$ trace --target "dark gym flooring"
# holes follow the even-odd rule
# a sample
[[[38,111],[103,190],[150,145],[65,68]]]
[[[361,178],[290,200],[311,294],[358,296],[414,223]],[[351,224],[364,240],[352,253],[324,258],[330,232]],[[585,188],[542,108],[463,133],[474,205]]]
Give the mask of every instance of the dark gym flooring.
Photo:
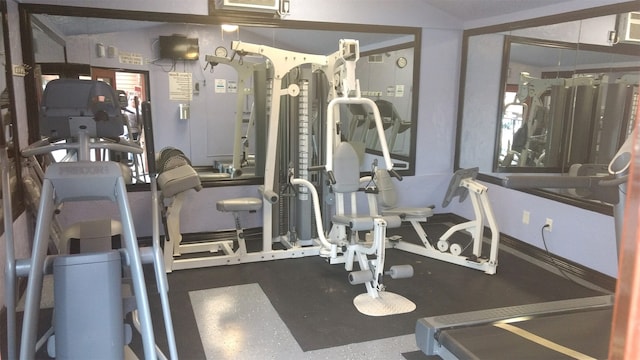
[[[330,265],[318,256],[311,257],[178,271],[168,274],[171,307],[178,350],[181,359],[405,359],[414,360],[430,358],[420,352],[415,344],[414,332],[417,319],[429,316],[598,295],[603,293],[588,289],[503,250],[499,253],[499,265],[496,275],[488,275],[479,271],[389,248],[385,265],[408,264],[414,266],[414,278],[385,281],[387,290],[406,297],[417,305],[413,312],[399,315],[372,317],[358,313],[352,302],[354,297],[366,291],[364,285],[349,285],[343,264]],[[159,303],[156,295],[150,295],[158,345],[166,350],[166,344]],[[445,232],[450,225],[433,223],[424,226],[432,242]],[[417,241],[417,237],[410,227],[389,230],[389,235],[399,233],[408,241]],[[453,242],[459,241],[463,247],[469,242],[467,235],[456,234]],[[132,348],[141,356],[138,339],[134,338]],[[3,341],[2,358],[6,358],[6,349]],[[150,276],[146,282],[155,283]]]

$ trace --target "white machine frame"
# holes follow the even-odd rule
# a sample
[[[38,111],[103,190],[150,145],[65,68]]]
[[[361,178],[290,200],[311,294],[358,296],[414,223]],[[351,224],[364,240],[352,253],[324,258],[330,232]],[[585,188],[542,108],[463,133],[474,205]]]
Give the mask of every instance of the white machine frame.
[[[232,49],[241,54],[254,54],[266,57],[273,68],[272,92],[270,109],[280,109],[281,95],[298,96],[301,90],[295,83],[282,90],[282,81],[286,74],[296,67],[306,64],[310,64],[328,74],[334,74],[332,80],[334,84],[333,89],[340,88],[347,94],[354,90],[358,91],[355,98],[335,98],[329,105],[329,116],[333,116],[334,108],[340,103],[357,102],[367,104],[373,108],[377,115],[378,134],[384,137],[382,141],[386,144],[382,122],[374,102],[369,99],[361,98],[355,77],[355,63],[359,57],[359,46],[356,40],[340,40],[339,50],[329,56],[298,53],[266,46],[236,41],[232,42]],[[236,240],[241,244],[239,238],[219,241],[207,242],[197,245],[179,245],[179,253],[206,251],[214,255],[197,258],[179,259],[165,252],[165,268],[169,271],[183,269],[293,258],[319,255],[321,247],[317,242],[307,246],[292,242],[285,236],[274,237],[272,222],[273,212],[272,205],[279,201],[279,196],[274,189],[276,177],[272,166],[265,166],[264,185],[260,188],[262,207],[263,229],[262,249],[257,252],[248,252],[232,248],[231,241]],[[179,229],[179,211],[183,204],[185,195],[178,194],[173,197],[168,212],[169,237],[167,247],[176,248],[175,243],[182,240]],[[277,143],[279,120],[279,111],[270,111],[268,125],[268,145]],[[275,164],[277,156],[277,147],[267,146],[265,164]],[[335,134],[335,122],[327,121],[329,134]],[[330,140],[327,156],[331,156],[335,139]],[[274,249],[273,243],[280,243],[285,249]],[[256,211],[255,205],[249,205],[245,211]],[[236,207],[234,217],[244,209]],[[391,164],[389,155],[385,154],[386,163]],[[238,227],[235,232],[241,231]],[[225,254],[216,254],[221,251]],[[235,199],[229,199],[230,203]]]
[[[361,313],[374,316],[382,316],[410,312],[415,309],[415,304],[402,296],[387,291],[383,281],[383,275],[390,275],[392,279],[413,277],[413,268],[409,265],[392,266],[389,271],[385,271],[386,235],[387,226],[396,227],[402,222],[397,215],[382,216],[377,214],[375,199],[376,194],[361,186],[371,182],[371,176],[359,177],[358,156],[349,143],[343,143],[335,149],[339,164],[331,163],[337,166],[334,178],[331,174],[335,199],[335,214],[331,219],[332,224],[329,233],[325,235],[319,198],[314,185],[306,179],[294,178],[291,169],[289,180],[291,184],[306,188],[312,196],[317,230],[322,244],[321,256],[326,257],[330,264],[343,263],[351,284],[365,284],[366,292],[355,297],[354,304]],[[367,215],[358,214],[357,191],[365,190],[369,206],[374,206]],[[356,260],[359,266],[358,270],[353,269]],[[365,232],[366,236],[361,239],[360,232]]]
[[[194,268],[283,259],[295,258],[318,255],[320,249],[319,245],[303,246],[293,243],[284,237],[273,238],[272,218],[273,214],[272,205],[279,201],[279,195],[273,190],[276,178],[273,166],[265,166],[264,185],[260,188],[261,198],[256,198],[262,203],[263,231],[262,247],[260,251],[254,252],[247,252],[243,241],[239,241],[238,233],[242,229],[236,229],[236,239],[232,239],[217,241],[210,241],[194,246],[180,244],[182,237],[179,228],[179,211],[184,201],[184,195],[177,194],[172,201],[171,211],[168,215],[174,217],[167,222],[171,225],[167,247],[178,249],[182,253],[206,251],[214,255],[181,259],[165,253],[165,267],[167,271]],[[297,96],[300,92],[299,87],[294,84],[282,90],[282,81],[286,74],[296,67],[306,64],[313,64],[324,68],[327,63],[327,57],[322,55],[304,54],[261,45],[232,41],[232,49],[239,54],[253,54],[266,57],[273,68],[272,92],[270,109],[279,109],[282,95]],[[279,111],[270,111],[268,123],[268,137],[267,144],[276,144],[278,139]],[[267,146],[265,164],[276,164],[277,150],[276,146]],[[281,243],[285,249],[273,249],[273,243]],[[233,240],[238,240],[240,248],[233,250]],[[251,204],[245,211],[253,211],[257,209]],[[234,211],[234,217],[243,209],[239,208]],[[221,251],[225,254],[216,254]]]

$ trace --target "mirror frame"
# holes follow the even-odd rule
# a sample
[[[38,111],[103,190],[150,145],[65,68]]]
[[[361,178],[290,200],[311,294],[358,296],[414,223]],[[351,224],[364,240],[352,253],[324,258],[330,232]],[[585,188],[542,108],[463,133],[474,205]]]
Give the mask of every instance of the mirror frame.
[[[7,16],[7,2],[3,0],[0,3],[0,13],[1,15],[4,57],[4,68],[6,80],[6,87],[9,99],[9,105],[8,109],[10,113],[10,117],[12,128],[13,147],[9,149],[10,160],[14,161],[16,172],[15,174],[17,179],[21,179],[21,156],[19,156],[20,150],[14,92],[13,77],[9,28]],[[11,194],[13,222],[25,211],[22,181],[17,181],[15,191]],[[0,222],[0,235],[4,233],[4,222]]]
[[[294,29],[380,33],[410,35],[414,36],[414,52],[411,109],[411,130],[409,164],[411,164],[408,170],[398,171],[403,176],[415,176],[416,164],[416,152],[421,53],[422,29],[418,27],[337,23],[300,21],[294,20],[283,20],[275,18],[270,14],[242,13],[222,10],[208,15],[177,14],[156,12],[128,11],[98,8],[20,3],[18,7],[20,20],[20,26],[24,63],[31,66],[35,66],[35,56],[33,50],[31,15],[37,14],[118,19],[207,25],[218,25],[224,23],[233,23],[242,26],[254,26]],[[34,76],[31,71],[25,78],[25,87],[27,114],[28,119],[38,119],[38,108]],[[236,179],[208,182],[202,185],[214,187],[221,186],[261,184],[263,180],[262,176],[249,179]],[[30,143],[40,139],[39,131],[37,122],[30,122],[28,138]],[[148,184],[134,184],[129,190],[149,190]]]
[[[393,154],[392,149],[389,149],[391,160],[396,159],[401,161],[405,161],[413,165],[408,171],[398,171],[399,174],[404,175],[411,176],[415,175],[415,164],[416,158],[415,154],[416,150],[418,101],[415,96],[418,94],[419,84],[419,73],[417,78],[415,73],[419,71],[419,65],[415,53],[421,51],[415,46],[418,39],[417,37],[413,44],[415,65],[413,69],[413,84],[411,85],[412,91],[411,107],[412,117],[411,135],[410,140],[409,156]],[[391,46],[373,49],[361,52],[359,57],[365,58],[370,55],[386,53],[411,48],[411,43],[404,42]],[[382,151],[366,147],[364,152],[379,156],[383,156]]]
[[[558,14],[519,21],[465,30],[463,32],[459,87],[458,110],[456,133],[456,144],[454,158],[454,171],[460,169],[461,142],[464,112],[464,102],[469,41],[472,36],[508,32],[521,29],[555,24],[563,22],[577,21],[600,16],[636,11],[640,10],[639,1],[627,1],[627,2]],[[539,189],[513,189],[515,190],[531,194],[607,215],[613,215],[613,209],[611,205],[581,199]],[[493,184],[502,186],[502,179],[491,174],[479,173],[477,179]],[[502,55],[502,64],[501,85],[506,78],[505,61],[509,62],[509,52],[505,42]],[[500,115],[496,114],[496,123]],[[492,147],[492,155],[496,150]],[[503,100],[499,99],[501,105]],[[502,105],[497,108],[501,109]]]

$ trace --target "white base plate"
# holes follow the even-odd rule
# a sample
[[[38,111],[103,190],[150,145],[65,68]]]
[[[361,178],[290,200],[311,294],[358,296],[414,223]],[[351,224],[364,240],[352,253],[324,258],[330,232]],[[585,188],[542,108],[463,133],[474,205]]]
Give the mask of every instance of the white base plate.
[[[359,295],[354,298],[353,302],[360,313],[371,316],[383,316],[407,313],[415,310],[416,306],[413,302],[400,295],[386,291],[384,292],[379,292],[379,298],[372,298],[367,292]]]

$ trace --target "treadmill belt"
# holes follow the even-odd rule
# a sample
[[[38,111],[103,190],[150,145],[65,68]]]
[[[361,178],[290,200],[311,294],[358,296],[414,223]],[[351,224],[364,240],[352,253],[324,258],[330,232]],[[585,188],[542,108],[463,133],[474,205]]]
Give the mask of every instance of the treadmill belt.
[[[540,317],[518,321],[509,322],[503,329],[501,323],[445,330],[438,335],[439,343],[459,359],[489,359],[493,360],[506,359],[532,360],[547,359],[606,359],[608,355],[608,350],[612,317],[612,308],[606,308],[579,312]]]

